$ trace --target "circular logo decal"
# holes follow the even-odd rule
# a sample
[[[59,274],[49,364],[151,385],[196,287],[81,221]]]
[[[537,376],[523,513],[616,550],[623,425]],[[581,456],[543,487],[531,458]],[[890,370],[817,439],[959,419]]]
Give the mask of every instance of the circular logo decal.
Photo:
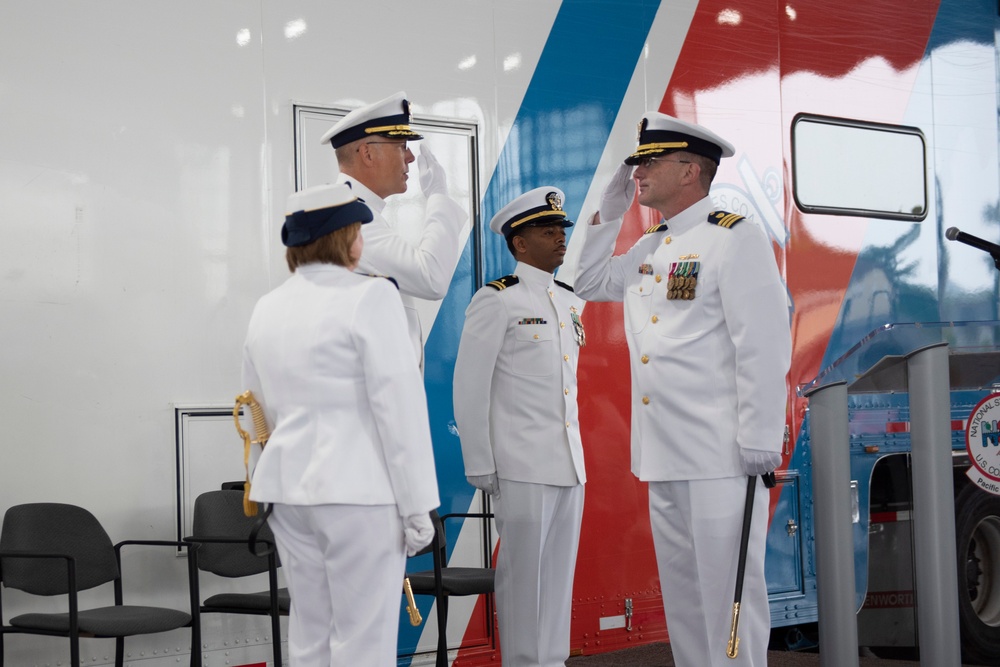
[[[970,415],[966,431],[966,447],[971,466],[966,475],[979,487],[993,494],[1000,495],[1000,392],[986,397],[975,407]]]

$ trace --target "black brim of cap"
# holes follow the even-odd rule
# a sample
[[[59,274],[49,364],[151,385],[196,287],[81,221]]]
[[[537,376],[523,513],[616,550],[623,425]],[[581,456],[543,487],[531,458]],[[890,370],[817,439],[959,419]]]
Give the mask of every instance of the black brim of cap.
[[[372,210],[360,200],[355,200],[342,205],[313,211],[299,211],[286,216],[281,233],[282,243],[287,247],[298,247],[307,245],[328,234],[354,223],[365,224],[373,220]]]

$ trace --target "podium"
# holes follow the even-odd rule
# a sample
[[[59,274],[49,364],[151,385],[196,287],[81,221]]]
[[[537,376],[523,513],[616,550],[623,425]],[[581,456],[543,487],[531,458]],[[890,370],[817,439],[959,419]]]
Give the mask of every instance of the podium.
[[[870,333],[811,381],[799,387],[798,394],[809,398],[815,521],[820,658],[821,667],[859,665],[851,511],[848,395],[866,393],[909,393],[913,503],[914,562],[920,664],[935,667],[961,667],[951,436],[951,390],[987,388],[1000,378],[1000,321],[887,324]]]

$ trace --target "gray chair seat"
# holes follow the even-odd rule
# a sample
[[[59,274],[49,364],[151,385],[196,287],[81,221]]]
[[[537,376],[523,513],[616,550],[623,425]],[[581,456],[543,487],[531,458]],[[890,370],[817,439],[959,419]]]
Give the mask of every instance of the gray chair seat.
[[[79,633],[96,637],[114,637],[163,632],[187,626],[191,623],[191,615],[177,610],[154,607],[126,605],[106,607],[80,611],[78,615]],[[70,632],[70,615],[66,613],[28,613],[10,619],[9,625],[20,628],[65,633]]]
[[[448,667],[448,650],[446,634],[449,598],[453,596],[488,595],[494,593],[495,569],[451,566],[447,564],[447,539],[444,520],[456,518],[473,518],[488,519],[493,517],[492,513],[453,513],[442,516],[435,510],[431,510],[430,517],[436,533],[431,543],[415,555],[432,554],[434,569],[408,573],[406,575],[414,595],[427,595],[436,597],[438,639],[435,667]],[[491,600],[488,596],[487,601],[487,615],[491,618]]]
[[[193,622],[193,615],[176,609],[125,604],[120,564],[124,547],[144,546],[149,547],[187,548],[188,544],[171,540],[125,540],[114,544],[96,517],[86,509],[74,505],[58,503],[30,503],[10,507],[4,515],[0,538],[0,589],[16,589],[31,595],[61,597],[66,612],[20,614],[5,624],[0,612],[0,667],[4,665],[3,651],[4,637],[8,635],[29,634],[67,637],[70,644],[70,667],[80,667],[79,636],[115,638],[115,666],[124,667],[126,637],[170,631],[184,627],[192,627],[191,667],[200,667],[202,655]],[[109,583],[113,585],[113,606],[85,609],[75,608],[79,593]]]
[[[193,606],[193,632],[200,637],[201,615],[207,613],[266,615],[270,617],[272,638],[273,667],[282,667],[280,616],[290,614],[290,596],[287,588],[278,588],[278,570],[280,563],[274,545],[274,537],[266,522],[258,525],[258,520],[264,521],[266,516],[248,517],[244,514],[242,485],[227,483],[222,490],[210,491],[200,494],[195,500],[193,516],[193,534],[184,540],[191,545],[190,585],[195,601],[200,600],[200,573],[205,572],[230,580],[266,573],[270,589],[257,592],[244,592],[250,585],[233,583],[235,590],[212,595]],[[272,610],[271,595],[273,589],[276,596],[276,605]],[[256,530],[256,542],[251,546],[251,536]]]
[[[266,613],[270,608],[270,591],[260,591],[253,593],[224,593],[211,596],[203,601],[202,606],[220,609],[258,610]],[[282,613],[287,614],[290,609],[290,596],[287,588],[279,588],[278,593],[278,607]]]
[[[494,590],[495,570],[491,568],[451,567],[444,568],[442,579],[442,590],[444,594],[451,596],[460,596],[477,595]],[[406,574],[414,591],[432,595],[435,587],[435,574],[433,570],[429,570]]]

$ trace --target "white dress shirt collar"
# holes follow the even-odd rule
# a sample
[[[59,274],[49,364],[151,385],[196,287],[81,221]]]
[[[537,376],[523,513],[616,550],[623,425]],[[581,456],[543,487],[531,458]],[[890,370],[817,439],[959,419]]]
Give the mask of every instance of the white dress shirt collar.
[[[715,209],[710,196],[704,197],[676,215],[665,221],[668,227],[668,232],[675,234],[682,233],[707,220],[709,214]]]
[[[338,176],[338,183],[350,183],[355,194],[367,204],[372,211],[380,216],[386,205],[385,200],[377,195],[361,182],[357,179],[342,172]]]
[[[343,276],[351,275],[354,273],[346,267],[337,264],[333,264],[325,262],[314,262],[298,266],[295,271],[297,274],[316,274],[325,273]]]
[[[514,274],[522,281],[547,288],[553,284],[554,274],[548,272],[537,268],[522,262],[518,262],[515,268]]]

